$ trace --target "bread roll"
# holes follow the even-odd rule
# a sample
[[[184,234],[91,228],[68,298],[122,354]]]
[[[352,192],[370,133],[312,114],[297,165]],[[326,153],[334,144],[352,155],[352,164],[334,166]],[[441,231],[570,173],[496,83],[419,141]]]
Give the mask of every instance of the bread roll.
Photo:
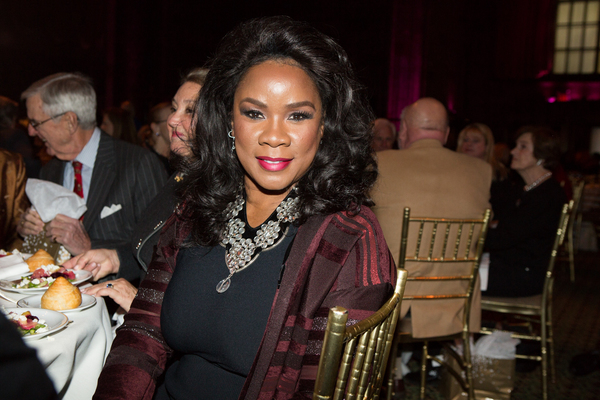
[[[79,307],[82,301],[82,297],[79,288],[70,283],[68,280],[63,277],[58,277],[41,298],[41,308],[57,311],[73,309]]]
[[[46,251],[40,248],[36,253],[26,260],[27,265],[28,264],[30,272],[34,272],[37,269],[43,266],[50,265],[54,265],[54,258]]]

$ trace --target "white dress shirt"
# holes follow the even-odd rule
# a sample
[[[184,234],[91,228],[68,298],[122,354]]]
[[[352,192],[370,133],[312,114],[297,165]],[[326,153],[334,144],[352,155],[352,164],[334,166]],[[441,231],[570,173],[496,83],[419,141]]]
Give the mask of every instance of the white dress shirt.
[[[84,199],[87,202],[88,195],[93,171],[101,134],[100,128],[96,127],[89,141],[73,161],[79,161],[82,165],[82,179]],[[74,188],[74,170],[72,162],[67,162],[64,169],[63,187],[73,191]]]

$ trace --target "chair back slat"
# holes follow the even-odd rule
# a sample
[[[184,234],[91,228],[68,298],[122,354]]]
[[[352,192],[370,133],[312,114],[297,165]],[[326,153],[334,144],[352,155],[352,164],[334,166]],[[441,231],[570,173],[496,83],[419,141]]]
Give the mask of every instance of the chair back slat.
[[[341,307],[333,307],[330,311],[314,390],[313,399],[348,399],[368,398],[378,399],[380,388],[384,378],[383,374],[387,363],[398,318],[407,275],[406,271],[398,269],[398,277],[393,296],[377,311],[369,317],[351,326],[345,326],[348,317],[347,310]]]
[[[454,250],[452,259],[454,260],[458,259],[459,247],[460,243],[460,239],[462,235],[463,224],[459,224],[458,226],[458,230],[455,241],[454,246]],[[447,224],[447,228],[448,234],[449,235],[451,224]],[[445,250],[444,248],[444,252],[445,254]]]
[[[475,232],[476,225],[475,223],[471,223],[470,226],[469,234],[466,245],[465,250],[465,260],[469,259],[468,258],[468,249],[470,249],[472,244],[472,242]]]
[[[417,241],[416,246],[415,257],[418,257],[419,252],[420,254],[421,240],[422,240],[424,223],[421,223],[418,233]]]
[[[435,238],[437,237],[437,233],[438,225],[437,221],[435,222],[434,222],[432,230],[432,236],[433,240],[430,241],[429,252],[427,258],[429,260],[431,260],[433,257],[434,246],[435,242]],[[442,253],[442,257],[444,256]]]
[[[358,342],[358,343],[354,352],[353,364],[350,370],[350,374],[347,385],[346,390],[346,399],[351,400],[355,399],[358,391],[362,369],[362,368],[366,354],[367,348],[368,335],[362,335],[352,339]]]
[[[351,370],[352,366],[354,351],[358,342],[356,339],[347,342],[344,348],[343,354],[337,378],[335,385],[335,389],[333,399],[336,400],[342,400],[344,397],[345,389],[348,383],[348,375]],[[335,365],[332,370],[335,372]],[[344,346],[343,342],[339,346]],[[331,398],[329,396],[325,398]]]

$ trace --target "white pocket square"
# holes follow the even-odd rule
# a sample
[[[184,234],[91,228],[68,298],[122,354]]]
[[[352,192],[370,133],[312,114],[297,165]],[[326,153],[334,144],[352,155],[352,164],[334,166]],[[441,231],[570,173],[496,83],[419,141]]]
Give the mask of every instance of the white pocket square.
[[[100,216],[101,219],[103,219],[108,216],[120,210],[121,210],[122,206],[119,204],[114,204],[110,207],[105,206],[102,210]]]

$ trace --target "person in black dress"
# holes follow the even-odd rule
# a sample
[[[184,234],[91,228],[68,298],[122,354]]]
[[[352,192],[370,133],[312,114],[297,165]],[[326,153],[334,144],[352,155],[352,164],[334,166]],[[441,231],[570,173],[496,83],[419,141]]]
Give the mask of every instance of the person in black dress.
[[[511,152],[512,156],[511,169],[519,175],[516,179],[508,179],[499,183],[503,186],[495,191],[491,200],[496,223],[492,224],[486,239],[486,249],[490,254],[489,278],[486,296],[516,297],[535,295],[542,292],[545,275],[563,204],[566,202],[565,192],[558,182],[552,178],[552,169],[557,165],[560,153],[556,135],[548,129],[537,127],[525,127],[519,130],[515,148]]]

